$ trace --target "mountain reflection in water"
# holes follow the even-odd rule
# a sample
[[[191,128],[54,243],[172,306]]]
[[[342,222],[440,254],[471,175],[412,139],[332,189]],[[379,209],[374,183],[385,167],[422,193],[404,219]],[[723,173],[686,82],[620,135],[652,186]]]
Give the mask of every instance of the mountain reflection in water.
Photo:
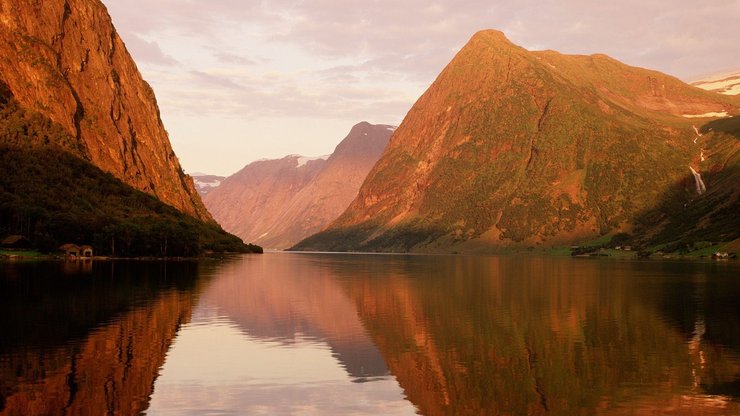
[[[203,414],[402,414],[449,415],[510,414],[669,414],[740,415],[740,284],[736,281],[740,268],[733,263],[611,261],[607,260],[508,257],[281,254],[239,257],[221,262],[182,263],[104,262],[78,270],[56,264],[0,266],[0,414]]]

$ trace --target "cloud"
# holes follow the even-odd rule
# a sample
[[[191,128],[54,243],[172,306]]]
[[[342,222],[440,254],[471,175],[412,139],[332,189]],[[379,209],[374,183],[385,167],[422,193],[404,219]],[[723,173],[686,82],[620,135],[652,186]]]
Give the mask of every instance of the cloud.
[[[257,61],[235,54],[226,52],[215,52],[214,56],[219,62],[227,64],[246,65],[256,65]]]
[[[138,62],[159,65],[169,66],[178,64],[178,61],[171,56],[163,52],[158,43],[154,41],[148,41],[135,34],[131,34],[126,40],[127,48],[134,54],[135,58]]]
[[[287,0],[262,1],[212,0],[205,6],[198,0],[130,0],[122,3],[108,0],[109,6],[122,33],[148,36],[170,34],[189,37],[227,47],[237,45],[247,37],[267,45],[291,45],[319,59],[359,59],[380,63],[395,62],[398,70],[402,69],[411,77],[428,77],[439,70],[476,30],[487,28],[501,29],[514,41],[526,47],[545,48],[582,53],[606,53],[637,65],[650,66],[684,76],[716,66],[737,65],[736,57],[740,55],[740,44],[733,41],[740,38],[740,0],[698,3],[691,1],[626,0],[619,2],[596,2],[583,0],[507,1],[492,3],[486,0],[441,0],[431,3],[423,0],[356,2],[337,0],[321,0],[302,2]],[[220,51],[216,56],[225,64],[253,64],[249,58],[241,62],[239,54]],[[697,70],[676,64],[684,61],[687,54],[695,56]],[[669,48],[669,55],[658,51]]]
[[[144,74],[155,89],[163,115],[192,114],[249,119],[279,117],[287,123],[300,116],[318,120],[345,120],[349,126],[363,118],[396,125],[461,47],[478,30],[490,28],[502,30],[514,43],[531,50],[550,49],[573,54],[604,53],[628,64],[655,69],[689,80],[700,74],[738,69],[740,52],[740,0],[706,2],[651,0],[596,1],[590,0],[424,0],[348,2],[344,0],[209,0],[103,0],[109,7],[113,20]]]

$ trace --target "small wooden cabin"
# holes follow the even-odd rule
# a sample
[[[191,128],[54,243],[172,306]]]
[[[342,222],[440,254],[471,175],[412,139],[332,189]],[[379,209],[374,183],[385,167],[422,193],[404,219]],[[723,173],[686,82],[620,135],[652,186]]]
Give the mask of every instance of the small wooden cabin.
[[[81,257],[84,257],[89,258],[93,257],[93,248],[88,245],[84,245],[79,247],[79,252]]]
[[[33,248],[33,243],[29,239],[24,236],[20,235],[12,235],[3,239],[0,244],[4,249],[18,250],[22,250],[29,249]]]
[[[59,251],[64,255],[68,257],[79,257],[80,255],[80,247],[74,244],[65,244],[59,247]]]

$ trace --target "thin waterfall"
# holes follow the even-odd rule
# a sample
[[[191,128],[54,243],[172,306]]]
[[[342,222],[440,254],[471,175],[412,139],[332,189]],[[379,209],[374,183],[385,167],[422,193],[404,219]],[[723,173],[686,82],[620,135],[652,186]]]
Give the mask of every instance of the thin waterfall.
[[[707,189],[702,179],[700,174],[690,166],[689,167],[694,177],[696,186],[697,194],[702,195]]]

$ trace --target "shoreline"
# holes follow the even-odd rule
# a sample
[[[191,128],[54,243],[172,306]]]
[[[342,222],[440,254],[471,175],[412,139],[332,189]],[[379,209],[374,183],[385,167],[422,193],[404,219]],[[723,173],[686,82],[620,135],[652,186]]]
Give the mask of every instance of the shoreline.
[[[58,255],[43,254],[39,253],[33,254],[15,254],[5,251],[0,254],[0,262],[29,261],[49,261],[72,262],[78,262],[82,263],[96,261],[119,261],[123,260],[134,261],[183,261],[206,260],[220,260],[228,257],[245,254],[258,254],[256,253],[241,253],[237,252],[213,253],[190,257],[167,257],[151,256],[129,257],[96,256],[90,257],[69,257]]]
[[[717,257],[713,254],[671,253],[654,252],[647,255],[642,255],[637,251],[629,251],[610,249],[602,249],[592,252],[577,254],[573,254],[570,248],[562,247],[558,248],[526,250],[475,251],[467,252],[450,251],[446,252],[440,251],[387,252],[337,251],[299,251],[283,250],[265,251],[265,254],[333,254],[356,255],[410,255],[423,256],[427,255],[468,256],[507,256],[597,259],[654,261],[675,260],[733,262],[739,260],[736,253],[727,253],[728,257]],[[246,254],[260,254],[254,253],[227,252],[221,253],[207,253],[202,255],[190,257],[173,257],[151,256],[127,257],[100,256],[86,257],[67,257],[62,255],[41,253],[28,251],[21,251],[14,253],[10,250],[2,250],[0,254],[0,263],[11,262],[50,261],[87,263],[95,261],[99,262],[116,261],[144,261],[173,262],[215,260],[222,260]]]

